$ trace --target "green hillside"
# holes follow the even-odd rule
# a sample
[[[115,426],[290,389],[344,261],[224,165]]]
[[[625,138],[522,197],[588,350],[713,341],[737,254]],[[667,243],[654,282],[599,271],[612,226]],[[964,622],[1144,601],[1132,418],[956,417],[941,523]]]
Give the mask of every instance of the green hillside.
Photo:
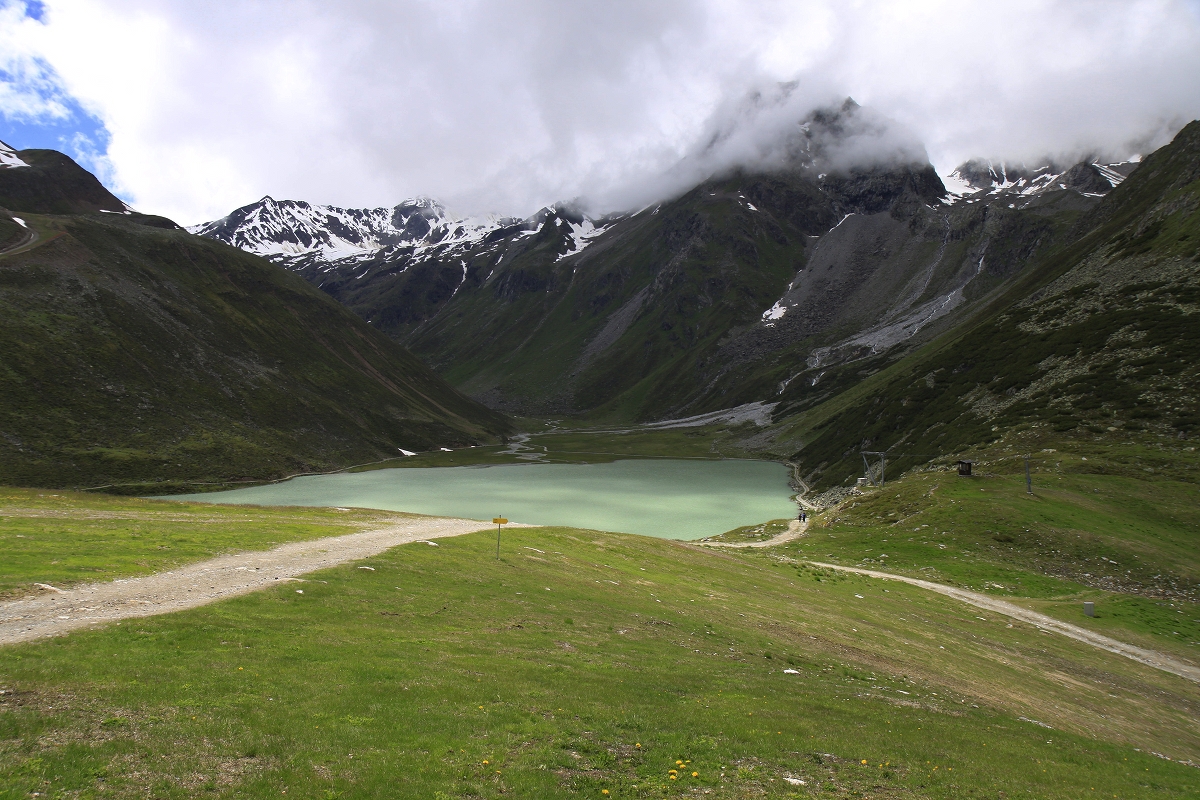
[[[1012,432],[1033,427],[1109,444],[1141,435],[1185,440],[1200,427],[1200,238],[1200,122],[1192,122],[1168,146],[1152,154],[1129,178],[1077,221],[1066,243],[1033,261],[1011,285],[994,290],[977,317],[898,362],[880,356],[831,371],[817,389],[800,380],[784,394],[775,418],[781,421],[780,444],[822,488],[862,473],[860,450],[887,451],[895,473],[938,455],[961,453]]]
[[[1194,682],[920,589],[811,567],[775,553],[716,552],[685,543],[564,528],[508,530],[499,560],[491,532],[409,545],[211,606],[0,648],[0,796],[108,797],[662,798],[1053,798],[1187,798],[1196,794],[1200,692]],[[136,574],[140,558],[199,558],[194,536],[262,542],[273,514],[284,524],[279,540],[383,521],[313,509],[207,509],[193,505],[88,496],[34,497],[35,492],[10,492],[5,499],[22,507],[0,521],[0,536],[50,526],[50,546],[32,547],[8,571],[28,582],[64,572],[58,561],[74,536],[87,545],[73,565]],[[165,516],[175,524],[169,533],[154,521]],[[145,536],[116,535],[123,524]]]
[[[130,214],[43,215],[18,205],[34,173],[26,168],[0,170],[0,196],[39,236],[34,244],[0,256],[0,484],[63,486],[269,478],[295,472],[333,468],[395,456],[398,448],[418,450],[496,440],[509,428],[505,419],[459,394],[404,349],[295,276],[255,256],[186,233],[166,219]],[[41,194],[75,199],[76,206],[91,202],[86,181],[77,174]],[[47,206],[36,197],[29,202],[36,210]]]
[[[53,150],[27,149],[18,154],[27,167],[0,170],[0,207],[16,211],[49,214],[67,214],[105,211],[119,214],[126,210],[125,204],[107,190],[96,177],[82,168],[66,155]]]

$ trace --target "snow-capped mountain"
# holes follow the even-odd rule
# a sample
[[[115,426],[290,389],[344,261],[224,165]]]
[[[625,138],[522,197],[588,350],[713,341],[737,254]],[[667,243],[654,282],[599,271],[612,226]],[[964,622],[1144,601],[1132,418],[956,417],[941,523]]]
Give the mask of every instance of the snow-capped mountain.
[[[475,220],[450,218],[442,206],[426,197],[408,200],[392,208],[347,209],[298,201],[277,201],[268,196],[255,203],[238,209],[223,219],[191,227],[190,231],[269,258],[317,255],[329,261],[369,254],[400,245],[408,246],[475,242],[510,221],[497,218]]]
[[[268,196],[255,203],[238,209],[224,218],[188,228],[189,232],[212,238],[290,266],[320,262],[345,265],[367,259],[410,260],[432,255],[449,256],[472,249],[481,243],[536,232],[550,215],[557,215],[557,225],[567,224],[571,246],[564,255],[584,249],[601,229],[592,220],[558,209],[545,209],[526,219],[495,216],[471,218],[455,217],[436,201],[422,197],[408,200],[392,208],[349,209],[312,204],[302,201],[277,201]]]
[[[972,159],[958,166],[948,175],[942,177],[948,192],[946,203],[950,204],[961,201],[976,202],[985,198],[995,200],[1000,195],[1008,196],[1015,205],[1024,206],[1034,199],[1056,191],[1070,191],[1089,197],[1100,197],[1122,182],[1141,161],[1136,156],[1133,160],[1106,164],[1090,161],[1083,161],[1066,168],[1051,162],[1034,167],[982,159]]]
[[[449,375],[465,391],[493,407],[517,413],[573,413],[605,406],[627,408],[635,417],[673,419],[745,402],[786,400],[801,392],[825,392],[831,370],[914,346],[972,314],[989,290],[1015,277],[1061,240],[1069,226],[1054,223],[1096,206],[1137,164],[1048,164],[1032,168],[972,159],[941,179],[920,147],[850,101],[797,122],[766,166],[714,173],[679,195],[633,213],[590,220],[567,204],[546,208],[527,218],[458,218],[430,199],[410,200],[393,208],[346,209],[266,199],[192,230],[269,258],[303,277]]]
[[[551,264],[583,252],[619,218],[590,219],[563,205],[543,209],[526,219],[506,217],[459,218],[428,197],[408,200],[392,208],[347,209],[266,198],[238,209],[223,219],[191,227],[190,231],[265,257],[298,274],[341,301],[357,307],[351,298],[389,296],[397,291],[406,298],[401,304],[374,302],[372,310],[358,309],[369,322],[398,324],[426,315],[455,297],[467,282],[490,282],[497,269],[535,251]],[[505,270],[500,269],[496,291],[508,291]]]

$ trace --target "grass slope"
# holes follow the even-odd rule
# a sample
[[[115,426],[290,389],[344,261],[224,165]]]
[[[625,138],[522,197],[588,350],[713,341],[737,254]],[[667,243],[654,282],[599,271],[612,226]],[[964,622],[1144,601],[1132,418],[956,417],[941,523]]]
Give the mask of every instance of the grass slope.
[[[107,190],[96,177],[81,167],[64,154],[53,150],[27,149],[17,154],[28,167],[0,169],[0,207],[13,211],[47,214],[68,214],[104,211],[123,214],[126,210],[125,204]]]
[[[1195,769],[1150,754],[1193,760],[1200,754],[1199,688],[1178,678],[1003,619],[981,619],[968,608],[912,588],[815,572],[754,554],[724,554],[666,541],[567,529],[525,529],[506,532],[500,561],[489,533],[398,548],[364,562],[309,575],[309,580],[200,609],[0,650],[0,797],[86,796],[498,797],[661,797],[704,793],[714,797],[1188,797],[1198,786]],[[178,515],[212,513],[156,503]]]
[[[297,277],[253,255],[177,230],[153,227],[121,215],[55,217],[24,214],[43,238],[35,249],[0,257],[0,479],[9,484],[61,486],[162,482],[161,490],[174,482],[269,477],[372,461],[393,455],[400,446],[414,451],[493,440],[509,429],[503,418],[457,393],[408,352]]]
[[[1145,433],[1057,433],[1045,427],[1010,433],[995,444],[962,453],[977,461],[974,478],[958,479],[952,458],[936,458],[901,477],[891,466],[886,490],[867,489],[816,518],[809,537],[772,551],[802,560],[829,561],[907,574],[1022,601],[1026,606],[1146,646],[1200,660],[1200,563],[1197,559],[1200,458],[1191,442]],[[621,458],[708,458],[732,449],[739,431],[715,427],[622,433],[556,430],[531,435],[518,449],[492,447],[433,453],[391,462],[383,466],[421,467],[521,463],[532,455],[546,463],[595,463]],[[787,529],[787,519],[747,526],[707,540],[718,542],[760,542]],[[1098,601],[1100,611],[1094,620],[1081,616],[1082,600]],[[1024,454],[1029,454],[1034,495],[1025,494]]]

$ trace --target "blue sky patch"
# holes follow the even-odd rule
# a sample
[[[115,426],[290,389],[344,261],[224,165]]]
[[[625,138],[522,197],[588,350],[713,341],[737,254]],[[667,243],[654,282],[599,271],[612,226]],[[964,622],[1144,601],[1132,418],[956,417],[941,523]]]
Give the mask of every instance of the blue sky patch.
[[[86,110],[66,89],[60,77],[51,65],[39,58],[19,56],[8,61],[0,71],[0,89],[10,100],[0,108],[0,139],[15,149],[54,149],[69,155],[99,178],[110,190],[115,191],[111,168],[106,157],[111,137],[103,122],[95,115]],[[43,2],[23,3],[25,17],[43,22],[46,10]]]

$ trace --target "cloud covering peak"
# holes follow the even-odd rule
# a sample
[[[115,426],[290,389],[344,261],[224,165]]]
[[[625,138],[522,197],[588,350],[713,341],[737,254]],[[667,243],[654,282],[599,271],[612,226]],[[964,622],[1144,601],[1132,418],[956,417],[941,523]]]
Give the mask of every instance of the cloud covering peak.
[[[998,7],[937,0],[903,4],[718,0],[605,3],[603,7],[538,0],[448,3],[425,0],[325,3],[275,0],[244,4],[166,0],[47,0],[38,20],[14,14],[24,4],[8,0],[0,17],[11,52],[0,96],[25,97],[22,114],[61,113],[44,85],[21,94],[20,75],[56,76],[58,90],[104,122],[111,179],[136,206],[190,223],[215,218],[264,194],[345,206],[390,205],[407,196],[433,195],[461,212],[525,213],[559,199],[585,197],[597,211],[618,207],[740,163],[768,165],[789,157],[798,126],[813,113],[852,96],[873,114],[840,157],[864,157],[899,148],[915,158],[929,156],[943,173],[970,157],[1018,160],[1092,151],[1121,156],[1152,148],[1200,111],[1200,4],[1194,0],[1135,0],[1116,4],[1017,0]]]

